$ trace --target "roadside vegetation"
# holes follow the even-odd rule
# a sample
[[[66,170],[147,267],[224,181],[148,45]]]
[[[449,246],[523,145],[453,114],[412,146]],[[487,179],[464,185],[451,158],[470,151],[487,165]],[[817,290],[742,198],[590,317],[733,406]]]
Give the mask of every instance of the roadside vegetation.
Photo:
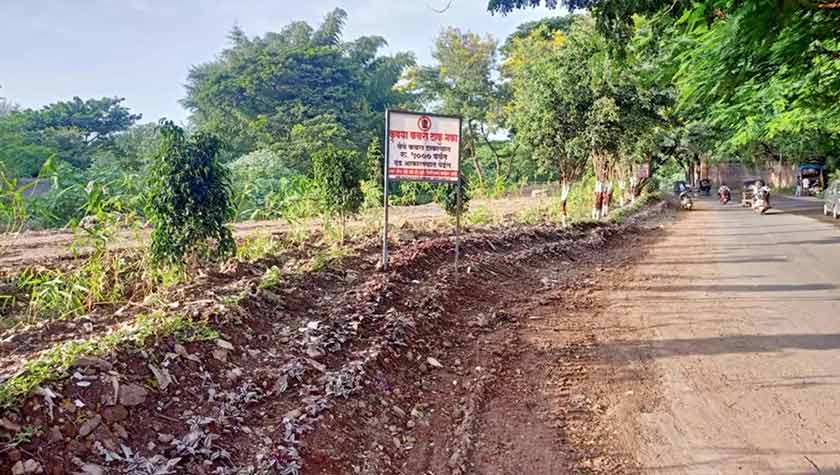
[[[809,3],[784,7],[763,3],[581,2],[570,0],[565,7],[597,7],[594,15],[580,13],[524,24],[505,42],[453,27],[441,31],[433,47],[433,64],[418,64],[412,52],[382,53],[387,39],[374,35],[348,40],[342,36],[347,13],[337,8],[318,26],[295,22],[278,31],[252,37],[235,27],[229,35],[230,44],[211,61],[190,68],[183,104],[192,114],[185,128],[165,119],[147,124],[118,98],[74,99],[25,110],[0,97],[0,227],[8,236],[39,229],[69,229],[74,235],[74,259],[54,265],[4,271],[0,288],[0,344],[13,344],[17,335],[56,324],[87,333],[45,345],[7,374],[0,374],[0,409],[10,410],[35,391],[52,405],[50,382],[69,376],[80,358],[105,356],[128,347],[138,349],[169,338],[180,344],[213,341],[230,346],[207,316],[188,311],[183,295],[198,288],[207,305],[236,306],[248,295],[260,294],[278,309],[286,297],[272,292],[307,275],[323,273],[378,250],[383,196],[382,112],[392,107],[463,116],[461,176],[457,184],[393,183],[389,189],[390,205],[439,204],[450,219],[460,213],[467,228],[549,223],[561,230],[583,221],[618,223],[660,198],[660,186],[715,161],[826,163],[837,178],[840,147],[840,65],[836,6]],[[278,219],[293,226],[285,235],[258,234],[236,241],[230,227],[234,221]],[[396,223],[394,240],[413,242],[416,235],[449,232],[450,221],[430,224]],[[490,200],[526,195],[534,205],[502,214]],[[328,375],[330,396],[352,393],[344,373]],[[500,13],[542,2],[492,0],[489,8]],[[116,245],[129,232],[142,242],[149,227],[148,246],[126,250]],[[233,292],[216,294],[218,283],[248,282]],[[323,225],[316,232],[303,225],[314,221]],[[303,332],[318,330],[318,322],[310,322]],[[357,278],[349,268],[344,282]]]

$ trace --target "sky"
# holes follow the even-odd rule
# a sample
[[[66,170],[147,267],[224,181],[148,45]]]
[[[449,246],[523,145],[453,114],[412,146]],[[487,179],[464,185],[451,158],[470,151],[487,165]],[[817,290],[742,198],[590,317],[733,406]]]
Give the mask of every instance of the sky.
[[[177,103],[184,95],[184,83],[191,65],[211,60],[227,45],[226,35],[234,25],[239,25],[249,37],[279,30],[292,21],[302,20],[316,26],[326,13],[338,6],[350,15],[343,34],[346,41],[364,35],[381,35],[389,41],[388,51],[413,51],[421,63],[430,63],[434,39],[443,27],[455,26],[481,34],[490,34],[502,41],[521,23],[557,13],[542,8],[525,10],[505,16],[492,16],[486,10],[486,0],[455,0],[446,13],[435,13],[449,0],[4,0],[0,0],[0,95],[26,108],[34,108],[76,96],[84,98],[123,97],[134,113],[143,113],[143,122],[156,121],[162,117],[184,122],[189,114]]]

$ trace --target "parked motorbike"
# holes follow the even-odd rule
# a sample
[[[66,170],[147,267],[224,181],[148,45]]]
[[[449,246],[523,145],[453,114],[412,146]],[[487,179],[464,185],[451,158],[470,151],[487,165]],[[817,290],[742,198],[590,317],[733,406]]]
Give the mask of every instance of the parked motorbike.
[[[691,198],[690,194],[688,190],[687,190],[680,193],[679,197],[680,203],[681,208],[685,210],[691,210],[693,207],[693,202]]]

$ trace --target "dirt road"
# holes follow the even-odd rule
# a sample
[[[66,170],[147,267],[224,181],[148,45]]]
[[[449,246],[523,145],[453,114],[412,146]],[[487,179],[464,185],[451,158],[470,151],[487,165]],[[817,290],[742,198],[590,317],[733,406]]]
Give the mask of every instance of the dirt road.
[[[624,286],[609,294],[608,312],[617,327],[601,336],[600,354],[613,359],[617,384],[624,378],[638,381],[632,396],[613,398],[638,421],[621,429],[629,450],[635,450],[642,473],[708,474],[713,473],[840,473],[840,305],[840,233],[836,227],[799,213],[809,206],[785,199],[775,204],[789,211],[760,216],[740,207],[703,200],[693,212],[683,213],[664,238],[655,243]]]
[[[72,246],[74,239],[74,232],[67,230],[50,230],[46,231],[30,231],[17,234],[0,234],[0,271],[7,269],[18,269],[35,264],[44,265],[54,261],[73,257],[74,253]],[[541,195],[537,197],[524,196],[500,199],[477,199],[472,202],[471,209],[486,209],[495,218],[502,218],[508,215],[548,206],[551,199],[547,196]],[[415,224],[448,219],[444,211],[436,204],[415,206],[392,206],[390,213],[391,224],[399,227],[407,222]],[[237,238],[259,235],[280,234],[288,232],[295,228],[284,220],[239,222],[233,225],[234,233]],[[121,232],[108,246],[113,249],[126,249],[138,247],[147,238],[148,230]],[[350,224],[351,230],[371,226],[381,226],[381,210],[368,210]],[[312,230],[322,228],[319,220],[313,219],[300,225],[303,229]]]

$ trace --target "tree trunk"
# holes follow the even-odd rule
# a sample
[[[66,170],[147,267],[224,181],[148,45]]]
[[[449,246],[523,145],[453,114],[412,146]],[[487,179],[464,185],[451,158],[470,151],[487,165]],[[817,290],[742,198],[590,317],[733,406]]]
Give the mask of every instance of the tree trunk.
[[[561,194],[560,198],[561,204],[561,215],[562,225],[564,228],[567,227],[568,218],[567,205],[568,196],[570,191],[571,186],[568,182],[564,181],[561,186]]]
[[[596,180],[595,187],[594,196],[594,200],[592,214],[592,219],[596,220],[600,220],[602,215],[603,195],[603,190],[604,184],[600,180]]]

